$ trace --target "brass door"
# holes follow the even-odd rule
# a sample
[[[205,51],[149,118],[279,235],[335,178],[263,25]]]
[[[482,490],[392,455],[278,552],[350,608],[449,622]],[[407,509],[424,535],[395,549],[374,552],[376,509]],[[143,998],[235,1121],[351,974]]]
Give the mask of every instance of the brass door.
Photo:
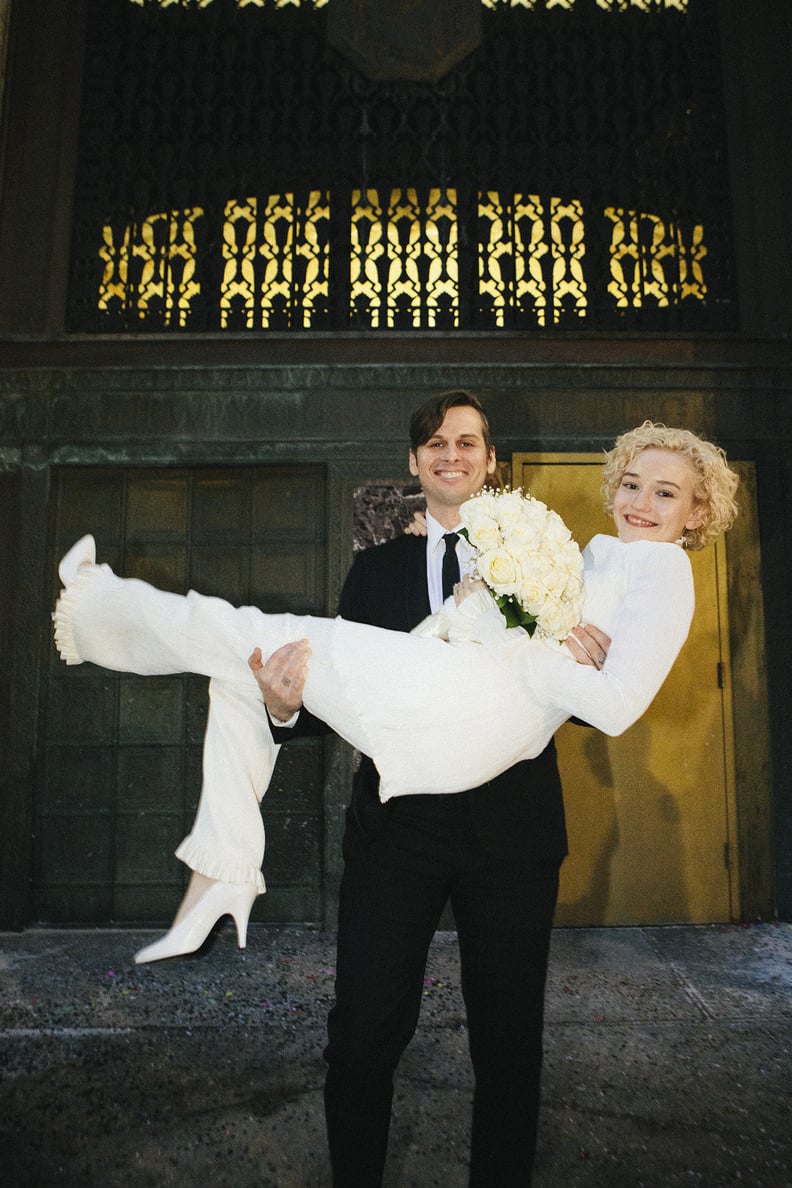
[[[568,823],[570,854],[564,864],[556,923],[569,926],[726,922],[739,916],[729,668],[724,543],[691,555],[696,591],[696,612],[690,636],[666,683],[643,718],[619,738],[612,739],[592,729],[567,722],[556,735]],[[613,532],[613,525],[601,510],[600,485],[602,457],[598,454],[513,455],[513,481],[560,512],[582,547],[596,532]]]

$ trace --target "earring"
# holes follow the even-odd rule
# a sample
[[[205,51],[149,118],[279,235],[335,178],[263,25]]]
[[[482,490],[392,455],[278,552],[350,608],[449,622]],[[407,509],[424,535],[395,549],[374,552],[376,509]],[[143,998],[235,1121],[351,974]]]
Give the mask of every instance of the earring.
[[[688,541],[687,537],[684,533],[674,542],[679,546],[684,549],[687,547]]]

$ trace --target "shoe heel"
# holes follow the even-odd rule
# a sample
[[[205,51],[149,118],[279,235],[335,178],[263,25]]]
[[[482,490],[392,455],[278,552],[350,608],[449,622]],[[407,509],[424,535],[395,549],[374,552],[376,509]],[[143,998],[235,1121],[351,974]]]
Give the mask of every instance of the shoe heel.
[[[230,913],[236,926],[238,947],[241,951],[246,949],[247,928],[252,907],[256,897],[256,889],[246,887],[240,890],[240,899],[244,901],[240,905],[233,908]]]

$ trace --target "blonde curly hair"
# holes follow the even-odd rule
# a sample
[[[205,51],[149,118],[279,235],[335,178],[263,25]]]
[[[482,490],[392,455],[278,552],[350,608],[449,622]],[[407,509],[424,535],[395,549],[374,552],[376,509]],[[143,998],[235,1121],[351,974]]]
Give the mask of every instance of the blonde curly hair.
[[[725,453],[721,448],[684,429],[673,428],[647,420],[642,425],[618,437],[613,448],[606,452],[602,486],[605,512],[613,513],[614,497],[626,469],[638,453],[647,448],[664,449],[680,454],[688,459],[694,471],[694,496],[697,504],[705,512],[700,526],[684,531],[684,546],[691,550],[700,550],[729,528],[737,515],[738,508],[734,497],[739,481],[737,474],[728,466]]]

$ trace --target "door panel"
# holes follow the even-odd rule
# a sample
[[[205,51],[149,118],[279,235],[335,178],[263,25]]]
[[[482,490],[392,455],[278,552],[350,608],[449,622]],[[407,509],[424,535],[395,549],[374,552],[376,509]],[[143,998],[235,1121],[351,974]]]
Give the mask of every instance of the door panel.
[[[564,863],[556,922],[568,926],[725,922],[738,916],[731,705],[728,675],[725,553],[723,541],[691,556],[696,592],[696,611],[691,633],[668,679],[646,715],[620,738],[612,739],[592,729],[567,722],[556,735],[569,831],[570,855]],[[613,532],[613,526],[600,507],[601,455],[518,455],[513,457],[513,481],[559,511],[582,546],[597,532]]]
[[[172,853],[191,825],[200,790],[201,749],[207,709],[207,680],[188,675],[144,678],[106,672],[91,665],[64,667],[49,642],[49,666],[40,735],[36,808],[34,899],[36,919],[50,923],[168,922],[179,900],[187,871]],[[191,588],[269,610],[323,611],[326,605],[325,473],[322,467],[277,466],[223,469],[63,469],[53,476],[52,563],[86,530],[96,534],[100,557],[122,574],[143,578],[177,593]],[[265,865],[268,893],[257,900],[253,919],[282,923],[323,922],[323,818],[324,748],[322,739],[300,739],[285,748],[263,805],[267,843]]]

